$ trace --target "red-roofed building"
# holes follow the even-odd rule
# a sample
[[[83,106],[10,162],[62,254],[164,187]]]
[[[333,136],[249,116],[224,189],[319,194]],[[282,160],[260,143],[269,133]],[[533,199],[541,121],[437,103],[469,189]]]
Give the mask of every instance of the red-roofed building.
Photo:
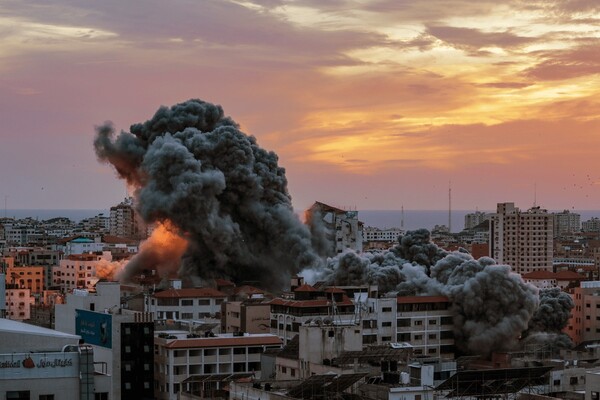
[[[569,287],[578,287],[581,282],[587,280],[585,276],[573,271],[566,270],[555,273],[555,277],[557,284],[563,291]]]
[[[155,293],[147,299],[146,311],[154,313],[155,320],[178,319],[190,320],[195,319],[220,318],[221,303],[227,299],[227,295],[224,293],[212,288],[190,288],[176,289],[173,288]]]
[[[529,273],[523,274],[522,278],[524,282],[529,283],[541,289],[557,287],[557,283],[555,273],[548,271],[542,270],[538,270]]]
[[[179,399],[179,392],[203,393],[203,398],[214,398],[216,391],[225,389],[228,382],[219,378],[225,377],[246,377],[250,376],[256,379],[261,379],[261,355],[265,350],[281,348],[282,342],[277,336],[266,334],[253,335],[247,334],[237,335],[231,334],[203,337],[198,337],[187,332],[164,332],[155,337],[156,367],[157,375],[155,390],[155,399],[174,400]]]
[[[569,287],[575,287],[579,286],[579,283],[586,280],[584,276],[573,271],[563,270],[558,272],[542,271],[541,270],[521,275],[523,279],[526,283],[529,283],[541,289],[557,287],[563,290],[567,289]]]
[[[283,339],[286,343],[298,334],[300,326],[310,320],[328,318],[334,318],[346,321],[350,321],[354,318],[355,306],[353,301],[343,292],[333,291],[327,292],[316,289],[309,285],[302,285],[294,290],[294,299],[288,299],[278,298],[274,299],[269,302],[271,309],[270,323],[271,333],[277,335]]]
[[[234,293],[235,288],[235,284],[232,282],[228,280],[217,278],[219,279],[215,279],[215,285],[219,291],[220,291],[227,294],[228,295],[233,295]]]

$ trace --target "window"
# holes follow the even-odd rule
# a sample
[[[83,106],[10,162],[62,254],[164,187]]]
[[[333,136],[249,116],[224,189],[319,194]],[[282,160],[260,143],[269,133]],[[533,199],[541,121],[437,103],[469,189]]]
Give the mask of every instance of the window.
[[[39,395],[39,400],[54,400],[54,395],[52,394],[49,394],[45,395]]]
[[[181,305],[184,306],[193,306],[193,300],[191,299],[184,299],[182,300],[181,301]]]
[[[382,312],[391,312],[392,310],[392,308],[390,307],[383,307],[382,310]]]
[[[29,400],[30,398],[30,391],[7,391],[6,394],[6,399],[9,400]]]
[[[391,327],[392,325],[392,323],[390,322],[382,322],[382,327]]]
[[[205,306],[210,305],[210,300],[206,299],[199,299],[198,301],[198,305],[201,306]]]
[[[576,377],[570,377],[570,384],[572,385],[576,385],[578,382],[578,378]]]
[[[95,393],[94,396],[94,400],[108,400],[108,394],[107,392],[103,392],[101,393]]]

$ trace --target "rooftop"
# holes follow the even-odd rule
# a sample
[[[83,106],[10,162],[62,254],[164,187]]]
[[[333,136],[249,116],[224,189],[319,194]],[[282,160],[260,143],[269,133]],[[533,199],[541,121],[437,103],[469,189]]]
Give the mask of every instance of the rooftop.
[[[0,333],[6,333],[29,334],[41,336],[55,337],[60,338],[64,338],[79,339],[81,336],[66,333],[42,327],[8,319],[0,318]]]
[[[224,298],[228,296],[224,293],[212,288],[187,288],[185,289],[170,289],[159,292],[154,293],[154,298],[204,298],[209,297]]]
[[[156,339],[158,340],[166,340],[165,348],[196,348],[219,347],[253,346],[260,346],[264,345],[279,346],[282,344],[282,340],[278,336],[269,334],[247,334],[243,336],[236,336],[224,334],[213,337],[174,339]]]

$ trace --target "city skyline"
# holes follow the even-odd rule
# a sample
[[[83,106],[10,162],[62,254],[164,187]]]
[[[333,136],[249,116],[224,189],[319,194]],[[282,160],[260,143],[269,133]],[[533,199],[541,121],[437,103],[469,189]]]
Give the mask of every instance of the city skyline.
[[[216,103],[265,149],[276,152],[286,173],[295,209],[306,209],[315,200],[363,209],[447,209],[450,180],[454,210],[493,210],[497,202],[510,201],[525,209],[535,202],[547,209],[593,210],[600,195],[596,156],[600,123],[596,113],[600,76],[598,6],[592,1],[521,2],[503,1],[358,2],[346,1],[324,4],[310,0],[292,3],[272,1],[262,3],[249,1],[153,4],[142,8],[131,3],[29,2],[7,2],[1,15],[0,111],[2,146],[0,161],[0,198],[11,208],[107,208],[123,199],[126,190],[111,166],[97,162],[93,147],[94,127],[110,119],[118,130],[128,130],[131,124],[148,120],[159,107],[197,98]]]

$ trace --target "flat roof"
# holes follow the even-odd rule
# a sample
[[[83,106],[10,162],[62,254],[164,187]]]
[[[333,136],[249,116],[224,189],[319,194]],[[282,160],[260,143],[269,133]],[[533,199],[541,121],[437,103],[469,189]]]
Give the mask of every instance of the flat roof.
[[[185,288],[183,289],[170,289],[154,293],[152,297],[159,298],[204,298],[209,297],[224,298],[228,295],[224,293],[212,288]]]
[[[35,335],[52,337],[76,339],[80,339],[80,336],[66,333],[38,326],[8,319],[0,318],[0,333],[7,333],[28,334]]]
[[[250,346],[275,345],[281,345],[282,341],[278,336],[267,334],[262,335],[257,335],[224,337],[191,338],[189,339],[161,339],[168,341],[165,345],[166,348],[200,348],[223,347]]]

